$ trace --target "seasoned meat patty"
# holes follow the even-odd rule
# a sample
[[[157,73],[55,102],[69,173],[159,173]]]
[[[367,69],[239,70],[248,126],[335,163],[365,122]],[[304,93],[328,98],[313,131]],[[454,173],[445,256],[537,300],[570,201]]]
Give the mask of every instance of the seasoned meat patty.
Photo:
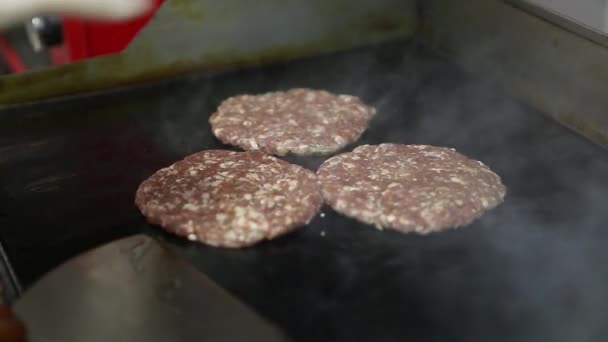
[[[249,246],[261,241],[276,238],[308,223],[316,214],[322,203],[322,197],[313,172],[260,152],[236,152],[221,150],[209,150],[191,155],[166,168],[161,169],[141,184],[137,191],[135,203],[149,222],[159,225],[170,232],[209,245],[235,248]]]
[[[421,145],[380,144],[360,146],[351,152],[338,155],[324,162],[318,170],[317,174],[325,201],[337,211],[345,215],[373,225],[380,229],[390,228],[405,232],[415,232],[423,234],[466,225],[478,218],[485,212],[499,205],[504,199],[506,188],[502,183],[501,178],[480,161],[472,160],[452,149],[440,147]]]
[[[298,155],[328,154],[337,151],[358,139],[366,129],[376,110],[362,102],[359,98],[348,95],[337,95],[326,91],[299,88],[286,91],[280,91],[257,95],[240,95],[226,99],[209,119],[214,135],[224,143],[234,145],[246,150],[259,150],[269,154],[284,155],[291,153]]]

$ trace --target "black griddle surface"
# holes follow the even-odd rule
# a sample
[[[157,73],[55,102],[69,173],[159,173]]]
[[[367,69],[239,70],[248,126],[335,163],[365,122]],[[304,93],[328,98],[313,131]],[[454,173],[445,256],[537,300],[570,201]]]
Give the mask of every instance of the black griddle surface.
[[[0,236],[20,280],[26,288],[59,263],[80,252],[116,238],[143,231],[166,240],[213,279],[284,329],[296,341],[599,341],[608,339],[608,247],[608,154],[540,114],[512,100],[489,81],[468,76],[454,66],[415,43],[397,43],[215,76],[197,76],[81,99],[73,99],[0,111]],[[226,250],[197,245],[162,233],[159,228],[147,226],[133,204],[134,193],[140,182],[158,169],[201,149],[224,147],[213,138],[206,118],[223,99],[235,94],[297,87],[315,87],[358,95],[379,108],[379,115],[358,144],[389,142],[432,144],[452,147],[487,164],[502,177],[509,190],[505,203],[467,228],[424,237],[377,230],[337,214],[327,207],[307,228],[276,241],[241,250]],[[325,158],[289,158],[293,162],[315,169]]]

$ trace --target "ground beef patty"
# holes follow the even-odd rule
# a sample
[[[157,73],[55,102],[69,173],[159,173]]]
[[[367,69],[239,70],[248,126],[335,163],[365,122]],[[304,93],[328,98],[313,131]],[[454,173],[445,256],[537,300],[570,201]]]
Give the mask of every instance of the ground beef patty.
[[[314,173],[301,167],[286,162],[260,152],[236,152],[220,150],[210,150],[191,155],[169,167],[161,169],[141,184],[137,191],[135,203],[150,223],[157,224],[175,234],[210,245],[236,248],[252,245],[262,240],[275,238],[309,222],[316,214],[322,203],[322,197]]]
[[[298,88],[283,92],[279,91],[258,95],[243,95],[227,98],[210,118],[210,122],[214,135],[224,143],[234,145],[247,150],[260,150],[269,154],[284,155],[291,153],[301,155],[326,154],[332,153],[357,140],[368,126],[370,120],[376,113],[375,109],[364,104],[359,98],[348,95],[336,95],[326,91]]]
[[[481,162],[470,159],[452,149],[422,145],[381,144],[373,146],[367,145],[356,148],[353,152],[338,155],[324,162],[317,172],[323,195],[327,203],[337,211],[345,215],[373,225],[380,229],[390,228],[405,232],[414,232],[425,234],[465,225],[470,223],[487,211],[502,203],[507,190],[499,177]]]

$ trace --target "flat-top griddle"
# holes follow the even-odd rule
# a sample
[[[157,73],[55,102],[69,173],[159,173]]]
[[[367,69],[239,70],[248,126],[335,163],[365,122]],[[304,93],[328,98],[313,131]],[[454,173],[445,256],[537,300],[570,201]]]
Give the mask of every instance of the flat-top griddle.
[[[603,324],[608,314],[608,249],[604,246],[608,236],[608,153],[510,97],[489,81],[470,76],[416,42],[396,42],[330,55],[215,75],[199,75],[93,96],[67,99],[0,111],[0,239],[22,288],[27,288],[57,264],[93,246],[140,232],[162,239],[222,286],[281,327],[294,341],[599,341],[608,338],[608,327]],[[211,248],[165,234],[158,228],[147,225],[132,202],[138,184],[158,169],[202,149],[225,148],[212,136],[207,119],[221,100],[232,95],[297,87],[320,88],[359,96],[377,107],[379,114],[365,134],[355,145],[394,142],[450,146],[487,164],[502,177],[509,190],[505,203],[468,227],[425,237],[378,230],[340,215],[326,207],[310,225],[279,240],[240,250]],[[286,158],[314,170],[325,158]]]

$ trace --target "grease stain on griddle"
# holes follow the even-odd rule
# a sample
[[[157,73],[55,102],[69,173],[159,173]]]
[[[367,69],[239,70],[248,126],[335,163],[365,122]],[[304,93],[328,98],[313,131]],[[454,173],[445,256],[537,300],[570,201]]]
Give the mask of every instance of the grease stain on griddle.
[[[77,175],[72,173],[72,174],[59,175],[53,176],[48,176],[37,180],[30,183],[25,186],[27,192],[32,192],[39,193],[52,192],[60,190],[63,182],[67,180],[75,177]]]
[[[49,145],[49,140],[42,140],[28,143],[9,146],[0,148],[0,164],[4,163],[13,162],[27,158],[31,154],[41,150]]]

